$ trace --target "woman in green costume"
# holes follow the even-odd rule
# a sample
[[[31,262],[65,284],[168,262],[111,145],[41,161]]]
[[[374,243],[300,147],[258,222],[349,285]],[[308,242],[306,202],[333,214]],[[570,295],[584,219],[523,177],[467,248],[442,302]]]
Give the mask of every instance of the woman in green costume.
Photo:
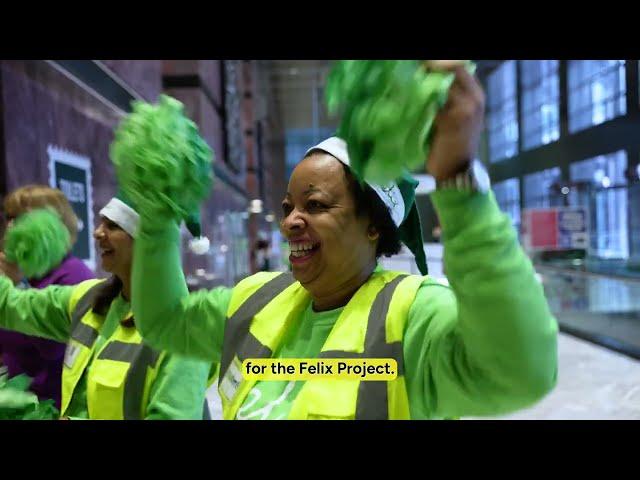
[[[522,250],[508,218],[500,212],[481,166],[471,160],[476,156],[484,113],[484,94],[478,82],[463,65],[442,63],[435,65],[452,76],[446,102],[433,119],[426,168],[439,187],[430,195],[443,228],[444,260],[450,287],[443,286],[427,276],[419,220],[414,200],[416,183],[406,174],[389,183],[362,182],[350,165],[349,149],[343,139],[333,137],[310,149],[293,171],[283,203],[281,229],[291,248],[292,274],[260,272],[232,287],[188,293],[181,270],[178,221],[192,205],[174,195],[169,203],[157,198],[140,209],[141,225],[134,249],[132,304],[138,327],[146,341],[155,347],[220,364],[219,390],[225,419],[432,419],[503,414],[532,405],[555,387],[557,371],[557,327],[530,262]],[[255,381],[243,376],[241,361],[259,358],[394,358],[398,364],[397,377],[387,381],[313,379],[305,381]],[[402,241],[413,251],[422,276],[385,271],[378,264],[379,257],[398,253]],[[131,157],[114,156],[121,187],[129,194],[141,189],[145,178],[132,176]],[[167,171],[179,171],[177,164],[167,161]],[[154,186],[165,195],[171,189]]]
[[[63,366],[60,417],[70,419],[201,419],[209,414],[205,399],[211,368],[211,360],[188,358],[155,348],[143,341],[137,329],[138,321],[132,314],[130,304],[132,292],[131,278],[132,258],[138,232],[139,216],[131,201],[121,195],[110,200],[100,212],[100,223],[93,233],[100,251],[102,269],[112,274],[107,280],[89,280],[74,286],[53,286],[38,290],[34,289],[18,290],[7,276],[0,275],[0,327],[6,329],[67,343]],[[159,147],[170,155],[176,152],[176,146],[182,138],[180,153],[196,156],[209,154],[196,129],[180,129],[179,126],[191,125],[179,110],[172,110],[161,119],[171,124],[172,138]],[[41,251],[46,239],[41,236],[25,235],[34,245],[17,243],[15,259],[25,258],[24,264],[29,265],[45,255],[35,256],[33,250]],[[35,230],[46,221],[54,227],[56,221],[64,228],[60,220],[46,211],[33,211],[16,223],[16,228],[26,228],[22,224],[31,220]],[[154,130],[159,119],[154,110],[139,127]],[[199,237],[199,220],[193,215],[187,222],[188,229]],[[207,239],[200,239],[199,247],[206,247]],[[49,256],[56,250],[49,248]],[[184,281],[181,272],[178,280]]]

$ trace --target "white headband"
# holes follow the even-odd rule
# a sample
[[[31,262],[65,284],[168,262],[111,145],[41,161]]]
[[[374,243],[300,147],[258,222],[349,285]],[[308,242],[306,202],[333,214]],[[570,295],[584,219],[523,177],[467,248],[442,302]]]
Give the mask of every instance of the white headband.
[[[403,198],[397,185],[393,182],[384,187],[379,185],[365,182],[370,186],[389,209],[392,219],[397,227],[404,221],[405,210],[405,206]],[[306,152],[305,156],[315,150],[321,150],[331,155],[347,166],[351,166],[350,165],[346,142],[338,137],[330,137],[319,144],[311,148]]]
[[[129,206],[120,200],[114,197],[101,209],[99,213],[115,223],[131,236],[135,239],[139,223],[139,214]]]

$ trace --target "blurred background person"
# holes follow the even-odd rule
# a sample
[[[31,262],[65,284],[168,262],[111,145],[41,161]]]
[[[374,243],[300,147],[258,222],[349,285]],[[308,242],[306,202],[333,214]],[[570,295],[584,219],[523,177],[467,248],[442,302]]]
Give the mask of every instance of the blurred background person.
[[[270,243],[265,238],[261,238],[256,242],[255,251],[255,256],[256,266],[259,271],[270,271]]]
[[[8,277],[17,285],[22,283],[24,287],[41,289],[50,285],[73,285],[96,277],[83,261],[70,254],[77,237],[78,220],[68,200],[60,190],[43,185],[29,185],[17,189],[7,195],[4,200],[3,208],[8,230],[18,217],[31,210],[46,207],[50,207],[56,210],[69,232],[71,240],[67,254],[59,264],[40,278],[25,278],[17,265],[9,262],[5,257],[4,252],[0,252],[0,273]],[[65,344],[43,338],[31,336],[16,332],[0,329],[0,357],[10,378],[22,374],[28,375],[32,380],[30,390],[38,396],[40,400],[53,399],[58,409],[60,408],[62,366],[65,350]]]

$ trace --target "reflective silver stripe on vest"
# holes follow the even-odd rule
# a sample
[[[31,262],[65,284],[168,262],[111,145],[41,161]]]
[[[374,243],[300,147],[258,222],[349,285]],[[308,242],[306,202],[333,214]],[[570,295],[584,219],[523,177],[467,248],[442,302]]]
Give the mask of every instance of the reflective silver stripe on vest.
[[[205,397],[203,408],[203,412],[202,419],[205,420],[211,420],[211,416],[208,402],[206,398]]]
[[[147,367],[153,367],[161,354],[145,344],[129,343],[117,341],[111,341],[100,353],[97,359],[103,359],[119,361],[129,363],[130,367],[127,373],[123,397],[123,412],[125,420],[137,420],[142,419],[141,410],[141,404],[143,396],[146,376],[147,372]]]
[[[390,344],[386,342],[386,319],[393,294],[399,283],[408,275],[400,275],[391,281],[379,292],[374,301],[370,311],[366,333],[364,354],[370,358],[395,358],[398,362],[398,368],[404,371],[402,345],[400,341]],[[356,419],[378,419],[385,420],[389,418],[388,405],[388,382],[378,381],[362,381],[359,385],[356,412]]]
[[[100,293],[101,289],[104,287],[103,282],[100,282],[90,288],[80,299],[77,303],[72,313],[71,320],[71,326],[72,330],[79,324],[83,316],[93,307],[96,296]]]
[[[90,326],[86,324],[80,322],[74,329],[71,334],[71,338],[76,341],[88,348],[92,347],[99,334],[97,330]]]
[[[375,298],[370,311],[365,340],[365,347],[363,353],[339,351],[324,351],[320,353],[319,358],[390,358],[395,359],[398,365],[398,376],[404,375],[404,368],[402,342],[386,343],[386,319],[392,297],[398,285],[407,275],[400,275],[385,285]],[[356,419],[388,419],[388,407],[387,382],[377,381],[369,381],[367,382],[360,382],[359,386],[356,413]]]
[[[96,297],[99,293],[104,284],[98,283],[89,289],[80,299],[77,303],[71,315],[71,338],[88,348],[92,347],[99,334],[97,330],[90,326],[81,322],[81,320],[85,315],[93,306]]]
[[[227,321],[225,327],[220,373],[219,379],[223,378],[233,358],[236,353],[241,361],[247,358],[270,358],[272,353],[270,349],[259,342],[249,331],[251,322],[254,316],[279,294],[296,281],[291,273],[284,273],[277,276],[266,283],[250,296]]]

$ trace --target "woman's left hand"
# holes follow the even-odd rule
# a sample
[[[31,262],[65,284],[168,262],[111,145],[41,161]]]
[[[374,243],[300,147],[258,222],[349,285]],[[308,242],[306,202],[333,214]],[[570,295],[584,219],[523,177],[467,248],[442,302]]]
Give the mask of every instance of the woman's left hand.
[[[436,117],[434,127],[434,135],[426,166],[428,173],[438,180],[443,180],[451,178],[461,171],[477,154],[483,125],[485,108],[485,96],[479,81],[467,71],[462,61],[449,60],[427,61],[427,66],[433,70],[449,71],[455,74],[455,79],[450,89],[448,99],[443,108]]]
[[[22,280],[23,276],[17,264],[12,263],[7,260],[4,252],[0,252],[0,275],[4,275],[11,279],[15,286]]]

